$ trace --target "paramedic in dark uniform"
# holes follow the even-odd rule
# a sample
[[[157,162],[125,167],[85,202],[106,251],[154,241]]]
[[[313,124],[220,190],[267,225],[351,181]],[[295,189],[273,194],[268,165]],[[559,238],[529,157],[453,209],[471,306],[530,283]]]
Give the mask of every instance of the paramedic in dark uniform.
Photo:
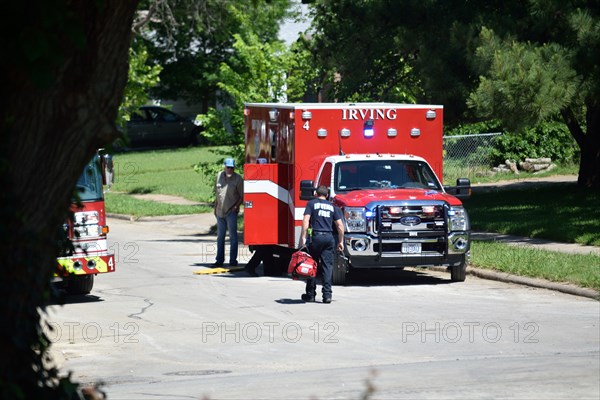
[[[341,210],[333,205],[327,198],[329,192],[327,186],[319,186],[316,191],[317,197],[309,201],[305,209],[300,240],[300,247],[305,246],[309,225],[312,227],[312,231],[309,252],[313,259],[318,262],[318,270],[321,275],[322,281],[322,286],[323,303],[331,303],[332,297],[332,286],[334,250],[343,251],[344,247],[344,229]],[[316,278],[309,278],[306,284],[306,293],[301,298],[306,302],[314,302],[316,294]],[[338,233],[338,242],[336,245],[333,233],[333,229],[334,223]]]

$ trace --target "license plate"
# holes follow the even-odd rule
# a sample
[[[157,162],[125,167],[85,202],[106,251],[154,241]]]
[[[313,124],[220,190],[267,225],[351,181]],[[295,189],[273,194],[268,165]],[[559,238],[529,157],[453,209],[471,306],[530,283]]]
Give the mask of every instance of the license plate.
[[[402,251],[403,253],[412,254],[420,254],[421,252],[421,243],[402,243]]]

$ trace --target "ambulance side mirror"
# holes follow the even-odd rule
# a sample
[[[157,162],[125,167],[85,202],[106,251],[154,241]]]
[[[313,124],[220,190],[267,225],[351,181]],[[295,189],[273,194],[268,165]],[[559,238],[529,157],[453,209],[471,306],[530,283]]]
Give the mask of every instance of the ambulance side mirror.
[[[310,200],[314,198],[314,191],[316,190],[314,186],[314,182],[311,180],[302,180],[300,183],[300,199],[303,200]]]
[[[451,186],[445,187],[446,192],[462,200],[465,200],[471,197],[471,186],[469,178],[458,178],[456,182],[456,186]]]

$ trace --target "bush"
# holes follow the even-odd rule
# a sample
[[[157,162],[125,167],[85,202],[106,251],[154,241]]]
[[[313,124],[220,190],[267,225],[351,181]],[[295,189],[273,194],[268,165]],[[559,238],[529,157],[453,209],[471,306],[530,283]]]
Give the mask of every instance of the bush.
[[[491,159],[494,165],[502,163],[507,159],[519,161],[528,158],[534,158],[547,157],[552,159],[554,163],[568,164],[577,163],[579,156],[579,149],[574,139],[564,124],[556,122],[547,122],[526,130],[520,134],[507,133],[499,137],[496,141],[494,148],[491,153]]]
[[[529,128],[520,133],[507,133],[498,120],[492,120],[462,125],[447,131],[446,136],[467,135],[495,132],[506,132],[496,138],[492,148],[484,147],[470,150],[470,156],[479,159],[486,155],[492,166],[504,163],[506,159],[520,161],[526,158],[535,158],[546,157],[551,158],[553,162],[563,164],[573,164],[578,162],[580,150],[568,129],[562,122],[544,122],[535,127]],[[446,141],[446,157],[452,157],[465,158],[464,151],[461,146],[459,139]]]

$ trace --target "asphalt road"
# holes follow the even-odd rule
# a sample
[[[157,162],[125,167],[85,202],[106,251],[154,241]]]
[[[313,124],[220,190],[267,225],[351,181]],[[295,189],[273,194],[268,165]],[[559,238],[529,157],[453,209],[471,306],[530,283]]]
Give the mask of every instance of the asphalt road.
[[[354,276],[350,287],[334,287],[334,301],[330,304],[300,302],[303,283],[284,278],[249,277],[244,273],[201,275],[193,274],[214,261],[215,237],[197,233],[202,230],[182,217],[176,222],[130,222],[111,219],[110,244],[117,257],[117,272],[97,277],[92,295],[68,298],[66,305],[50,307],[48,315],[54,360],[64,374],[72,370],[74,380],[84,383],[102,382],[109,399],[402,399],[599,399],[600,393],[600,302],[547,290],[468,277],[465,283],[450,283],[448,273],[416,271],[384,271]],[[244,248],[241,259],[249,257]]]

